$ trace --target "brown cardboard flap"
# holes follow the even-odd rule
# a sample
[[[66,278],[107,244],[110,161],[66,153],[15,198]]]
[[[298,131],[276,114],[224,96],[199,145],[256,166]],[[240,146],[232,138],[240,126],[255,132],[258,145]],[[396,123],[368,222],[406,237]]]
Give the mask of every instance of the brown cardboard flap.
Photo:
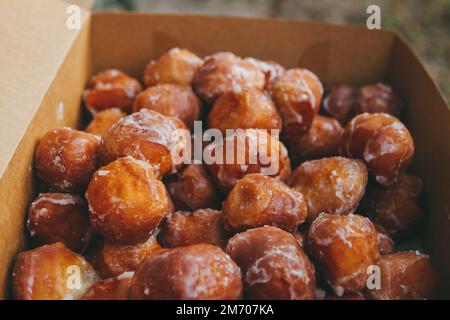
[[[302,66],[310,69],[328,82],[345,81],[356,83],[363,83],[381,79],[385,77],[394,36],[391,32],[375,31],[344,25],[335,26],[322,23],[274,19],[269,24],[267,19],[250,19],[233,17],[190,15],[158,14],[93,13],[91,39],[93,72],[112,67],[123,69],[140,78],[145,64],[173,47],[185,47],[202,56],[221,51],[230,51],[241,55],[274,60],[288,67]]]
[[[19,1],[3,1],[0,13],[0,64],[2,68],[0,74],[0,86],[1,90],[0,99],[0,177],[2,176],[37,109],[44,97],[51,82],[78,34],[80,30],[69,30],[66,26],[68,2],[57,0],[23,0]],[[81,7],[81,22],[83,25],[89,15],[88,7]],[[89,5],[90,0],[70,1],[69,2],[85,5]]]
[[[35,194],[35,181],[32,168],[34,150],[38,141],[46,131],[59,126],[66,126],[76,127],[80,117],[80,93],[83,89],[89,72],[89,11],[82,9],[82,30],[69,31],[66,27],[66,9],[69,3],[58,0],[21,0],[4,3],[0,12],[0,64],[2,68],[0,76],[0,226],[0,299],[7,297],[12,264],[17,253],[24,248],[25,236],[24,223],[28,205]]]
[[[422,178],[424,183],[425,213],[425,222],[423,238],[423,243],[427,252],[431,254],[433,264],[440,276],[439,281],[442,297],[450,297],[450,256],[449,252],[450,234],[450,150],[449,142],[450,132],[449,108],[442,94],[424,65],[402,37],[397,35],[393,48],[388,77],[389,81],[401,95],[407,104],[406,115],[406,123],[414,138],[415,148],[414,162],[410,171]]]

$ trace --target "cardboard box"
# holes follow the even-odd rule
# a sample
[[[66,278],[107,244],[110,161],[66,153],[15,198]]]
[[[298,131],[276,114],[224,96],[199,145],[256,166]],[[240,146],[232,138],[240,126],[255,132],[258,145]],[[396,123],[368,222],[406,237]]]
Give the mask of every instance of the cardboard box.
[[[400,36],[388,31],[372,31],[356,27],[289,20],[232,18],[228,17],[110,13],[91,13],[83,5],[89,5],[90,0],[67,1],[55,0],[22,0],[2,2],[0,13],[0,265],[0,297],[7,297],[12,264],[17,253],[25,248],[26,242],[24,217],[28,206],[36,191],[32,165],[35,145],[47,130],[61,126],[77,126],[84,115],[79,100],[89,75],[106,68],[116,67],[141,78],[144,66],[151,59],[176,46],[187,48],[202,56],[219,51],[231,51],[239,55],[275,60],[288,67],[302,66],[313,70],[324,83],[345,82],[356,84],[385,81],[393,85],[407,103],[406,123],[415,140],[416,151],[411,171],[424,179],[426,220],[424,224],[423,247],[431,256],[440,277],[441,297],[450,297],[450,115],[447,103],[419,58]],[[81,4],[81,30],[70,30],[66,28],[68,2]]]

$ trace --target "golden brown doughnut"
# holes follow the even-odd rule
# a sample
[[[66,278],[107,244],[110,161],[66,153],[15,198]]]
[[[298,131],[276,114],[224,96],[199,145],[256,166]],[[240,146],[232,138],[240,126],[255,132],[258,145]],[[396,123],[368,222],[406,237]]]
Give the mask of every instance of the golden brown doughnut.
[[[172,248],[202,243],[212,244],[224,248],[228,239],[228,235],[224,227],[223,215],[221,211],[209,209],[200,209],[192,212],[179,211],[168,215],[161,229],[159,238],[163,246],[163,247]]]
[[[18,300],[75,300],[81,298],[89,288],[93,284],[98,280],[98,276],[88,262],[81,256],[71,251],[63,244],[59,242],[48,245],[45,245],[19,254],[15,263],[12,278],[12,285],[13,297]]]
[[[91,232],[88,207],[86,202],[80,196],[76,195],[59,193],[41,193],[31,204],[28,213],[27,227],[32,237],[34,243],[38,245],[49,244],[57,242],[63,242],[69,249],[79,252],[83,250],[89,241]]]
[[[294,237],[289,233],[275,227],[266,227],[250,229],[242,233],[237,234],[230,239],[227,246],[226,251],[238,265],[241,269],[246,293],[249,299],[289,300],[308,300],[314,298],[316,281],[314,267]]]
[[[223,205],[223,212],[225,220],[230,227],[237,231],[241,231],[249,228],[265,226],[266,225],[275,226],[288,231],[294,231],[307,218],[307,207],[302,194],[290,188],[282,182],[271,177],[260,174],[248,174],[238,181],[228,195]]]
[[[349,157],[363,158],[366,163],[372,175],[378,183],[387,186],[391,185],[397,181],[406,171],[412,159],[414,152],[414,142],[407,128],[396,118],[384,113],[364,113],[355,117],[347,124],[343,138],[343,149]]]
[[[166,213],[172,211],[172,204],[163,183],[156,178],[150,165],[146,162],[135,159],[129,156],[114,161],[96,171],[89,185],[86,194],[90,210],[90,217],[93,228],[109,240],[127,243],[135,243],[145,240],[156,228]]]
[[[100,141],[98,136],[65,127],[49,131],[40,141],[35,154],[35,167],[37,175],[46,186],[52,191],[58,191],[78,193],[84,191],[92,175],[98,166],[97,153]]]
[[[229,52],[220,52],[206,58],[204,63],[197,72],[194,81],[194,87],[199,96],[208,104],[212,104],[219,96],[228,91],[235,90],[240,90],[246,88],[255,88],[263,91],[265,84],[265,75],[259,68],[235,55]]]
[[[118,108],[124,112],[129,113],[136,95],[142,90],[141,84],[135,79],[121,71],[114,69],[108,69],[93,76],[90,81],[83,95],[83,101],[88,110],[93,114],[99,111],[111,108]]]
[[[160,84],[164,84],[168,83],[186,86],[190,86],[193,82],[194,76],[203,63],[203,60],[193,53],[186,49],[173,48],[164,54],[155,61],[151,61],[146,67],[144,73],[144,83],[146,87],[154,86]]]
[[[185,123],[188,127],[192,129],[195,121],[200,119],[201,113],[201,106],[200,101],[190,87],[171,84],[162,84],[150,87],[138,94],[133,106],[133,112],[137,112],[144,108],[158,112],[166,116],[177,117]]]
[[[127,115],[118,108],[110,108],[112,109],[107,109],[100,111],[93,115],[93,119],[86,128],[85,132],[97,135],[103,138],[106,136],[110,128],[118,121]]]
[[[189,132],[183,122],[177,118],[165,116],[155,111],[143,109],[138,112],[132,114],[124,118],[118,122],[110,129],[108,134],[103,140],[99,150],[99,157],[102,164],[106,164],[121,157],[131,156],[137,159],[149,162],[152,166],[157,176],[161,177],[166,174],[174,172],[184,164],[181,162],[176,162],[173,157],[181,157],[186,148]],[[177,133],[185,134],[179,136]]]
[[[367,169],[363,161],[341,157],[333,157],[316,160],[306,161],[297,168],[292,175],[290,184],[292,188],[303,194],[307,204],[308,220],[312,221],[321,213],[327,213],[344,215],[354,212],[358,205],[360,200],[364,194],[367,182]]]
[[[240,299],[242,295],[242,286],[240,270],[233,260],[218,247],[208,244],[197,244],[189,246],[158,251],[144,260],[135,273],[131,289],[131,298],[139,300],[219,300],[225,299],[230,300]]]
[[[238,180],[247,174],[254,173],[260,173],[276,177],[279,177],[283,182],[290,176],[291,170],[290,161],[287,154],[287,150],[281,142],[273,137],[264,130],[248,129],[244,131],[238,131],[231,135],[216,143],[211,144],[206,147],[204,154],[212,155],[216,155],[221,152],[223,159],[222,163],[207,163],[210,172],[219,189],[224,193],[228,193]],[[228,156],[231,161],[227,161],[227,148],[228,149],[234,148],[234,152]]]
[[[269,130],[274,129],[281,131],[282,127],[282,122],[275,106],[269,97],[259,90],[254,88],[247,88],[249,89],[232,90],[225,93],[217,99],[208,115],[208,127],[215,128],[225,133],[227,129],[265,129]]]
[[[382,256],[377,263],[380,269],[381,282],[379,290],[378,288],[367,289],[368,298],[380,300],[416,300],[431,299],[435,297],[437,280],[428,255],[420,253],[416,250],[411,252],[400,252]]]
[[[341,296],[345,293],[357,293],[365,288],[368,277],[367,271],[370,266],[374,265],[380,256],[378,249],[377,231],[369,219],[355,214],[343,215],[322,214],[313,221],[306,235],[305,243],[308,251],[324,277],[337,296]]]

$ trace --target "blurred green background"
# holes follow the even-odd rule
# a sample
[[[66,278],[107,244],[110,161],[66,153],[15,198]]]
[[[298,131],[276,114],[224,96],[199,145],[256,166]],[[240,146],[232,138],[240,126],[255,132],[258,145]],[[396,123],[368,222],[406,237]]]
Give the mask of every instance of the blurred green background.
[[[242,16],[281,17],[342,23],[348,23],[365,27],[367,18],[366,9],[370,4],[380,5],[381,10],[381,18],[382,28],[395,30],[404,35],[424,60],[449,101],[450,94],[450,0],[325,0],[96,0],[93,10],[129,10],[138,11],[213,14]]]

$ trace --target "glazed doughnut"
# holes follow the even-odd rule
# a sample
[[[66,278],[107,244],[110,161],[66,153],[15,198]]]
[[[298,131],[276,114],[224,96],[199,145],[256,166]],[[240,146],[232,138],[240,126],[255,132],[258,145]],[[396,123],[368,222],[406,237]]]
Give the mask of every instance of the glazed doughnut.
[[[344,130],[338,121],[332,118],[319,115],[317,115],[314,119],[311,127],[307,133],[302,136],[292,137],[289,141],[289,146],[291,151],[292,157],[296,158],[300,161],[323,158],[326,157],[337,156],[340,152],[339,150]]]
[[[341,296],[345,293],[357,293],[365,288],[368,277],[367,271],[370,266],[375,264],[379,257],[377,231],[369,219],[361,216],[352,214],[343,216],[339,215],[323,214],[313,221],[306,235],[305,243],[308,251],[324,277],[337,296]]]
[[[93,115],[93,119],[86,128],[85,131],[88,133],[97,135],[103,138],[106,136],[110,128],[118,121],[127,115],[118,108],[112,108],[110,109],[106,109],[97,113]]]
[[[306,219],[307,213],[307,208],[304,200],[302,194],[290,188],[282,182],[271,177],[260,174],[248,174],[238,181],[228,195],[223,205],[223,212],[225,220],[230,227],[237,231],[241,231],[250,228],[268,225],[275,226],[288,231],[294,231]]]
[[[291,172],[290,161],[288,157],[287,151],[283,144],[264,130],[247,129],[245,130],[237,131],[233,134],[228,136],[221,141],[208,145],[205,149],[204,154],[213,155],[220,159],[220,157],[216,155],[221,154],[223,159],[222,164],[216,162],[206,164],[217,186],[224,194],[229,192],[239,179],[250,173],[260,173],[271,176],[278,177],[284,182],[290,176]],[[233,152],[227,156],[227,150],[233,148]]]
[[[274,80],[270,87],[270,93],[282,117],[284,128],[284,133],[288,141],[293,138],[297,138],[307,132],[311,127],[313,120],[319,109],[323,92],[322,84],[316,75],[307,69],[301,69],[297,68],[288,70]]]
[[[297,241],[302,248],[303,248],[304,240],[304,234],[300,232],[297,230],[293,231],[291,233]]]
[[[379,290],[378,288],[367,289],[367,294],[371,299],[384,300],[415,300],[432,299],[435,295],[437,282],[435,273],[433,269],[428,255],[420,253],[416,251],[410,252],[401,252],[385,255],[376,263],[380,269],[381,282]]]
[[[323,109],[326,114],[334,118],[344,125],[350,120],[354,113],[355,103],[357,90],[352,86],[344,84],[339,84],[337,85],[333,85],[329,87],[324,96],[323,103]]]
[[[137,160],[129,156],[112,162],[96,171],[88,187],[86,195],[90,210],[90,219],[94,230],[110,240],[125,243],[135,243],[145,240],[156,228],[166,213],[170,212],[173,208],[164,184],[156,178],[150,165],[146,162]]]
[[[242,295],[242,286],[240,270],[233,260],[218,247],[208,244],[198,244],[189,246],[159,251],[146,258],[136,271],[132,281],[131,298],[138,300],[188,300],[231,300],[240,299]]]
[[[212,104],[219,96],[228,91],[234,90],[238,90],[246,88],[255,88],[263,91],[265,84],[265,75],[259,68],[235,55],[229,52],[220,52],[206,58],[204,63],[200,68],[196,74],[194,82],[194,87],[199,96],[208,104]]]
[[[131,156],[136,159],[149,162],[152,166],[156,175],[160,178],[166,174],[174,172],[184,164],[179,161],[175,161],[174,157],[181,158],[187,148],[188,139],[190,139],[189,131],[182,121],[174,117],[168,117],[151,110],[143,109],[138,112],[132,114],[124,118],[118,122],[109,130],[109,134],[104,138],[99,149],[99,157],[102,164],[106,164],[121,157]]]
[[[414,142],[407,128],[396,118],[384,113],[363,113],[352,119],[346,126],[343,141],[343,147],[348,157],[363,158],[371,173],[377,182],[383,185],[388,186],[396,182],[406,171],[412,159],[414,152]]]
[[[305,162],[296,169],[292,175],[290,185],[297,191],[303,194],[307,205],[308,219],[310,221],[314,220],[320,213],[326,213],[343,215],[353,213],[357,207],[361,198],[364,194],[367,182],[367,169],[363,161],[341,157],[332,157],[317,160],[313,160]]]
[[[88,207],[86,203],[81,197],[77,195],[57,193],[42,193],[31,203],[28,214],[27,226],[34,243],[38,245],[49,244],[57,242],[62,242],[70,249],[78,252],[82,251],[90,240],[90,224]]]
[[[410,175],[406,175],[398,179],[400,180],[389,187],[385,187],[377,185],[370,185],[362,202],[362,206],[372,220],[383,227],[389,234],[393,235],[411,232],[423,216],[423,212],[420,206],[421,197],[422,181],[417,177]]]
[[[387,232],[383,227],[377,224],[373,223],[376,230],[377,230],[378,248],[380,252],[381,255],[392,253],[394,248],[394,243],[392,239]]]
[[[260,69],[265,75],[265,88],[268,88],[270,85],[277,77],[281,75],[285,72],[285,68],[281,65],[276,62],[270,60],[266,60],[266,61],[250,57],[248,57],[244,59],[244,60],[249,63]]]
[[[218,98],[214,104],[208,116],[208,127],[221,130],[225,134],[227,129],[265,129],[269,130],[274,129],[281,131],[282,127],[282,121],[272,101],[264,93],[257,89],[253,88],[248,89],[232,90],[225,93]]]
[[[93,114],[99,111],[111,108],[118,108],[124,112],[129,113],[136,95],[142,90],[142,86],[137,80],[118,70],[114,69],[109,69],[93,76],[90,81],[83,95],[83,100],[86,107]]]
[[[65,127],[52,130],[45,134],[41,140],[36,150],[34,164],[37,175],[46,186],[52,191],[57,191],[78,193],[84,191],[92,175],[98,166],[97,151],[101,140],[98,136]]]
[[[148,88],[137,95],[133,105],[133,112],[137,112],[144,108],[158,112],[166,116],[177,117],[185,123],[187,127],[192,129],[195,121],[200,119],[201,111],[201,106],[200,101],[190,87],[171,84],[161,84]]]
[[[399,117],[404,107],[403,103],[399,96],[394,92],[390,86],[380,83],[376,83],[378,84],[364,86],[358,89],[356,93],[356,100],[354,106],[355,114],[368,113],[386,113],[396,117]]]
[[[142,242],[134,244],[123,244],[105,239],[103,239],[97,242],[89,254],[89,260],[102,278],[106,278],[118,276],[125,272],[135,271],[141,262],[147,257],[161,248],[156,239],[156,231],[147,239]]]
[[[224,248],[228,239],[228,235],[224,227],[224,224],[222,212],[210,209],[200,209],[192,212],[187,212],[179,211],[168,215],[162,227],[159,238],[163,246],[167,248],[172,248],[185,246],[202,243],[212,244]]]
[[[133,272],[127,272],[117,277],[101,280],[92,285],[83,297],[82,300],[128,300],[129,298],[130,291]]]
[[[155,61],[151,61],[146,67],[144,73],[144,83],[146,87],[154,86],[160,84],[175,84],[185,86],[191,86],[196,72],[203,64],[203,60],[193,53],[186,49],[172,48]]]
[[[90,287],[98,280],[98,276],[88,262],[81,256],[72,252],[63,243],[55,243],[20,253],[17,258],[14,267],[12,279],[12,287],[13,295],[16,300],[75,300],[81,298]]]
[[[190,164],[180,172],[168,178],[165,183],[177,210],[195,210],[203,208],[218,208],[220,205],[220,196],[205,166],[201,164]]]
[[[249,299],[292,300],[309,300],[314,298],[315,290],[315,270],[313,265],[305,254],[295,238],[289,233],[275,227],[266,227],[250,229],[242,233],[237,234],[230,239],[227,246],[226,251],[238,265],[241,269],[246,293]]]

